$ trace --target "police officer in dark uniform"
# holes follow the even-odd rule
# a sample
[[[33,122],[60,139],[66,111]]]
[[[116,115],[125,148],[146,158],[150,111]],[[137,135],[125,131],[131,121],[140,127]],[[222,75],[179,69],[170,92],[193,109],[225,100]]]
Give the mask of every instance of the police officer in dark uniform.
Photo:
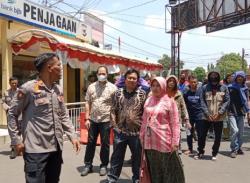
[[[77,153],[80,151],[80,144],[76,137],[73,125],[69,118],[67,110],[64,103],[62,90],[56,82],[62,77],[62,66],[57,55],[53,53],[45,53],[38,56],[35,60],[34,64],[39,73],[38,79],[27,82],[20,88],[14,98],[8,113],[8,119],[9,121],[8,126],[11,138],[12,144],[15,145],[17,152],[23,152],[25,164],[24,168],[25,172],[26,183],[57,183],[59,180],[61,170],[62,158],[63,134],[65,133],[73,144],[73,146]],[[18,131],[16,123],[18,116],[21,112],[23,116],[22,127],[23,143],[17,136]]]

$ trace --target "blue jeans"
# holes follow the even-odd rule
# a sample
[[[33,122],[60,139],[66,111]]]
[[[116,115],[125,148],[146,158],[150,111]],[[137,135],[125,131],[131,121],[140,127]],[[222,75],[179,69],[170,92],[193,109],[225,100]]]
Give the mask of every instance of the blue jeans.
[[[132,168],[133,176],[132,178],[133,182],[140,179],[139,178],[139,174],[141,155],[141,147],[140,143],[139,136],[129,136],[125,134],[114,131],[114,149],[113,153],[111,157],[110,166],[110,170],[108,174],[108,181],[113,183],[117,182],[121,172],[123,164],[127,146],[128,145],[131,151],[132,155]]]
[[[231,142],[230,147],[232,151],[237,151],[241,148],[243,141],[244,125],[244,116],[229,116],[229,121],[231,132]]]

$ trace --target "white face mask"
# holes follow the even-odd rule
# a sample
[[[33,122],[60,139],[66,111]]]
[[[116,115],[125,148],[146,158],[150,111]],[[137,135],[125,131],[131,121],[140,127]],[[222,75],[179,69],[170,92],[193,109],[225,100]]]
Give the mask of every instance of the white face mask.
[[[98,81],[102,82],[107,81],[107,76],[105,75],[98,75],[97,78],[98,76]]]

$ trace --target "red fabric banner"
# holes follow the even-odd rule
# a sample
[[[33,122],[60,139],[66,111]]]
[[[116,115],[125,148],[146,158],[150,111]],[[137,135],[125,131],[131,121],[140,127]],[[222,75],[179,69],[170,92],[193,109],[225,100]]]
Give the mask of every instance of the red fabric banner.
[[[49,39],[44,37],[42,38],[34,36],[32,36],[30,40],[24,43],[20,44],[12,43],[12,47],[14,52],[17,53],[21,51],[22,50],[26,50],[30,47],[38,42],[44,42],[48,43],[49,46],[52,51],[60,50],[61,51],[65,51],[68,53],[68,57],[72,59],[77,59],[81,62],[83,62],[89,59],[91,62],[96,63],[110,65],[114,65],[118,64],[123,65],[127,67],[136,68],[142,70],[147,70],[151,71],[156,70],[161,70],[163,67],[159,64],[155,64],[145,63],[141,61],[133,60],[119,56],[112,56],[103,54],[88,50],[80,49],[72,49],[69,45],[61,43],[54,43]]]

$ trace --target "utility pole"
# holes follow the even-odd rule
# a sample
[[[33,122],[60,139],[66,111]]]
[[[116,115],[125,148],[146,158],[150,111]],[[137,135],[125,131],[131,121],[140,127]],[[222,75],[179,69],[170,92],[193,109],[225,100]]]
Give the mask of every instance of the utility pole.
[[[242,69],[244,72],[244,67],[245,63],[244,59],[245,55],[245,50],[246,49],[242,48]]]
[[[176,36],[173,20],[172,9],[171,11],[171,71],[173,75],[175,75],[176,69]]]
[[[119,53],[120,53],[121,49],[120,51],[121,46],[121,42],[120,35],[118,39],[118,43]]]
[[[177,76],[179,79],[180,75],[180,46],[181,32],[179,24],[180,24],[180,13],[181,15],[180,8],[180,0],[176,0],[175,3],[179,3],[174,6],[170,6],[171,8],[171,58],[172,74]],[[175,17],[174,13],[174,8],[178,10],[176,10],[175,11],[177,11],[177,17]]]
[[[180,59],[180,46],[181,32],[178,31],[177,38],[178,36],[177,43],[177,50],[178,48],[177,55],[177,62],[178,66],[177,69],[178,67],[178,71],[177,74],[179,80],[180,78],[180,64],[181,66]]]
[[[180,46],[181,32],[179,24],[180,24],[180,14],[181,16],[180,8],[180,4],[181,0],[169,0],[169,5],[168,3],[165,7],[165,20],[166,18],[166,9],[170,8],[171,10],[169,11],[171,16],[171,29],[170,31],[166,31],[166,33],[171,33],[171,63],[170,68],[168,73],[171,73],[178,76],[179,79],[180,75],[180,65],[181,67],[180,60]],[[166,23],[165,26],[166,28]]]

